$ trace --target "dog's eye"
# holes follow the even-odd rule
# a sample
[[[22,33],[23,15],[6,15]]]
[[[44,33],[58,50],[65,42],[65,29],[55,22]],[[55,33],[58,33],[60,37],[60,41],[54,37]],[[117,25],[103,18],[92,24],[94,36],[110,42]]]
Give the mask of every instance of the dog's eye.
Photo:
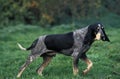
[[[99,29],[101,28],[97,28],[97,31],[101,30]]]

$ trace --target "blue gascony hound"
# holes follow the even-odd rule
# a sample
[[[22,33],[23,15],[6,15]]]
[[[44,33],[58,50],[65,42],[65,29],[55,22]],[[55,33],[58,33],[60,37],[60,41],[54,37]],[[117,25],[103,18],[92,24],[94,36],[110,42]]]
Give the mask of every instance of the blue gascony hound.
[[[97,40],[108,41],[108,42],[110,41],[106,34],[104,30],[103,24],[99,23],[96,23],[89,25],[83,28],[75,30],[75,31],[63,34],[54,34],[41,36],[33,42],[31,46],[27,48],[22,47],[18,42],[18,47],[19,45],[20,49],[25,50],[31,50],[31,52],[26,61],[20,69],[19,73],[18,73],[17,77],[20,77],[22,73],[25,69],[35,58],[39,57],[43,57],[43,62],[37,70],[37,73],[40,75],[42,75],[42,72],[44,69],[49,63],[54,56],[58,53],[63,54],[68,56],[72,56],[73,60],[73,74],[76,75],[77,75],[78,71],[79,71],[78,68],[78,63],[79,59],[80,59],[86,62],[87,66],[87,67],[83,72],[83,74],[86,74],[91,68],[93,64],[90,59],[87,58],[86,53],[89,49],[94,41]]]

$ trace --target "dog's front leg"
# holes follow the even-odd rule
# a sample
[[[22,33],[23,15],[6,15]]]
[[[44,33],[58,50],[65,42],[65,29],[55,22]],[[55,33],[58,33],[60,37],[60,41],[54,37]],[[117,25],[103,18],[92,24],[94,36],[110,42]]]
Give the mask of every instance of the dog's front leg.
[[[76,75],[77,75],[79,71],[78,66],[79,58],[77,57],[73,57],[73,74]]]
[[[91,60],[87,58],[83,59],[81,59],[85,61],[87,65],[87,70],[86,68],[83,72],[84,75],[87,74],[88,70],[89,72],[91,68],[92,68],[93,64]]]

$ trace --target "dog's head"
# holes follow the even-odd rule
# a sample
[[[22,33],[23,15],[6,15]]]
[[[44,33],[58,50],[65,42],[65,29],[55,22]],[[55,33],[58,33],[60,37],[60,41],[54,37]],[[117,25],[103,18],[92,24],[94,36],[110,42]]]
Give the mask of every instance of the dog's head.
[[[94,23],[96,24],[91,24],[90,26],[92,30],[93,35],[94,33],[95,39],[95,40],[99,40],[111,42],[110,41],[108,37],[105,32],[103,25],[104,24],[98,23]]]

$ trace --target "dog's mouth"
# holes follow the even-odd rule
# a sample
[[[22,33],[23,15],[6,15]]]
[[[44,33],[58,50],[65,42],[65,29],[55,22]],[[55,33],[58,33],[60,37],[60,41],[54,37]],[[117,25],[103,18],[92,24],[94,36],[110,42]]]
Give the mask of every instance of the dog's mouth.
[[[102,41],[106,41],[110,42],[109,38],[104,36],[102,36],[101,39]]]
[[[106,36],[100,34],[102,33],[97,33],[95,39],[95,40],[99,40],[106,41],[110,42],[109,38]]]
[[[105,37],[103,36],[101,36],[101,40],[105,41]]]

